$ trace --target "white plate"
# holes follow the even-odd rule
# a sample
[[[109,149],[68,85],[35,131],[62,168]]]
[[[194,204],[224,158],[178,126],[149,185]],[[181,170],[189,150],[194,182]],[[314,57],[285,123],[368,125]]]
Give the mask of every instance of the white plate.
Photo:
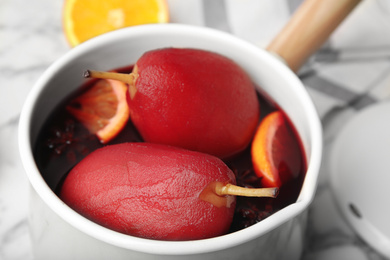
[[[387,101],[370,106],[360,112],[346,124],[336,139],[333,148],[331,156],[331,186],[334,192],[336,203],[347,220],[360,236],[370,245],[379,252],[390,258],[390,102]]]

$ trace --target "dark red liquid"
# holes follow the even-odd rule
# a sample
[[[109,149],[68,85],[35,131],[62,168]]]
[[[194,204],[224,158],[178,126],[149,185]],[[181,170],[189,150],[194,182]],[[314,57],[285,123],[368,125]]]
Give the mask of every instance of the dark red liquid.
[[[42,129],[37,140],[34,153],[36,162],[41,173],[44,178],[53,191],[57,192],[63,180],[70,169],[91,152],[103,146],[95,136],[90,134],[83,126],[66,111],[65,106],[72,97],[92,84],[95,81],[90,81],[77,92],[68,97],[54,110]],[[294,159],[300,161],[300,167],[296,171],[290,174],[295,177],[280,188],[280,193],[276,199],[270,198],[252,198],[238,197],[234,220],[231,228],[231,232],[250,226],[260,221],[286,206],[296,201],[300,191],[306,170],[306,160],[302,148],[301,142],[292,125],[290,123],[289,128],[290,134],[294,136],[296,145],[287,148],[292,150],[290,154],[294,154],[294,158],[286,158],[286,161]],[[250,146],[246,150],[236,157],[225,162],[233,171],[236,174],[237,184],[244,187],[261,187],[261,179],[255,175],[253,170],[250,151]],[[125,128],[110,144],[126,142],[141,142],[143,141],[130,120]],[[262,95],[258,94],[261,111],[260,117],[263,118],[272,111],[278,110],[277,106],[275,105]],[[132,67],[127,67],[116,71],[123,72],[127,72],[131,71]]]

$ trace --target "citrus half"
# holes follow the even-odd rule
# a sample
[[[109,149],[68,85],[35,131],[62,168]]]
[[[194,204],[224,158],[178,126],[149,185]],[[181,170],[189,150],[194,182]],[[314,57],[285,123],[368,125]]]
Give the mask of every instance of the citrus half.
[[[169,18],[169,12],[167,4],[165,0],[65,0],[63,11],[63,22],[64,32],[68,41],[72,47],[77,45],[89,39],[107,32],[126,27],[143,24],[168,22]]]
[[[127,86],[122,82],[114,80],[99,80],[83,93],[71,100],[67,107],[68,112],[74,116],[79,121],[88,129],[90,133],[95,134],[102,143],[107,143],[120,133],[126,124],[129,118],[129,109],[127,101]]]
[[[287,119],[283,113],[278,110],[267,115],[261,122],[256,132],[252,143],[251,152],[253,165],[256,175],[262,178],[262,184],[266,187],[278,187],[299,175],[302,165],[302,156],[300,150],[301,148]]]

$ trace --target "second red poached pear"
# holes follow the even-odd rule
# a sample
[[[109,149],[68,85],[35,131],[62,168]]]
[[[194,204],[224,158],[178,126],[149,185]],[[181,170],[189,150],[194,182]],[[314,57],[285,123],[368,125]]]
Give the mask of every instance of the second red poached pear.
[[[217,196],[218,203],[211,203],[198,198],[210,183],[217,182],[235,184],[235,177],[232,171],[217,157],[201,153],[163,145],[143,143],[122,143],[101,148],[93,152],[74,167],[64,181],[60,194],[61,199],[72,208],[89,219],[108,228],[123,233],[145,238],[164,240],[188,240],[208,238],[218,236],[226,233],[230,227],[233,217],[236,201],[235,196]],[[210,200],[215,201],[215,197]]]

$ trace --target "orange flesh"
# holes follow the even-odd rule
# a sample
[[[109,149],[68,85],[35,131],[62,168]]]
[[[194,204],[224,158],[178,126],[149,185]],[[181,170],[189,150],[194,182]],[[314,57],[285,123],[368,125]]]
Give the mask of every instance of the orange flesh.
[[[254,166],[255,171],[258,176],[263,178],[263,184],[268,187],[281,187],[281,181],[279,177],[278,170],[274,164],[274,154],[275,154],[273,142],[276,135],[277,131],[284,122],[283,115],[279,112],[273,112],[263,119],[255,135],[252,145],[252,159]]]
[[[65,34],[71,46],[75,46],[89,39],[104,33],[129,26],[152,23],[161,23],[168,22],[169,18],[169,12],[167,4],[165,0],[66,0],[63,9],[63,25]]]
[[[126,96],[127,94],[127,88],[125,84],[121,82],[112,80],[99,80],[87,91],[71,101],[70,105],[67,106],[67,110],[87,128],[92,134],[96,134],[99,139],[102,143],[106,143],[113,139],[123,128],[129,119],[129,109]]]

